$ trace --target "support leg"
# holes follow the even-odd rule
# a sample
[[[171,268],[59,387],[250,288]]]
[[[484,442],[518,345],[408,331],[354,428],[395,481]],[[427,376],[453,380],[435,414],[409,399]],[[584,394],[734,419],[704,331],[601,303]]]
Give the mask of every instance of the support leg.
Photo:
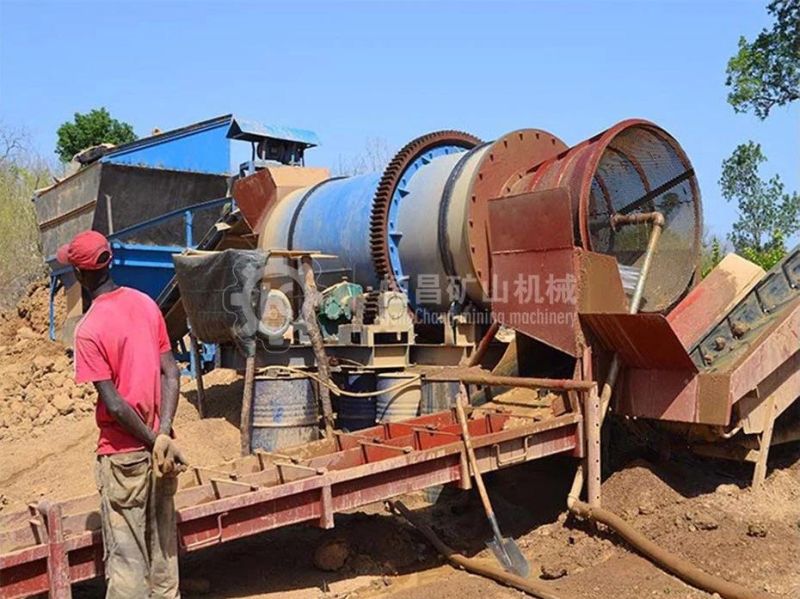
[[[190,333],[190,349],[194,368],[194,372],[197,388],[197,406],[199,415],[201,419],[205,417],[205,394],[202,367],[202,358],[198,341],[194,335]]]
[[[49,599],[72,599],[68,556],[64,546],[64,536],[61,505],[44,501],[39,504],[39,510],[44,517],[47,529],[49,553],[47,563],[47,573],[49,581]]]
[[[246,361],[245,375],[240,425],[241,454],[245,456],[250,454],[252,423],[252,409],[253,389],[255,374],[255,356],[247,356]]]
[[[585,437],[587,446],[586,457],[587,484],[588,504],[593,507],[599,507],[601,499],[601,426],[600,400],[595,386],[589,393],[585,394],[584,419],[586,433]]]
[[[753,474],[752,485],[753,488],[758,488],[765,480],[767,472],[767,464],[768,456],[772,440],[774,425],[777,414],[777,406],[775,400],[775,396],[771,395],[767,401],[767,409],[765,413],[765,419],[763,431],[759,436],[759,446],[758,455]]]
[[[324,347],[323,337],[318,324],[316,312],[318,297],[318,292],[315,281],[311,256],[303,256],[300,261],[303,274],[304,299],[301,308],[316,362],[320,379],[326,383],[330,380],[330,370]],[[333,438],[333,411],[330,396],[330,389],[322,383],[319,387],[319,397],[325,430],[327,439]]]

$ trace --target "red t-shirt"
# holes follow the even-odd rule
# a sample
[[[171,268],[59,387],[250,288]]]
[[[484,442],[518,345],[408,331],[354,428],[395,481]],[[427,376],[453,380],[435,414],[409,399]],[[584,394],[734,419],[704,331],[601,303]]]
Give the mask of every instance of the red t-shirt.
[[[75,380],[79,383],[111,380],[122,397],[152,430],[158,430],[161,396],[160,354],[171,350],[164,320],[156,303],[147,295],[131,288],[121,287],[94,298],[90,308],[75,329]],[[103,455],[144,449],[143,443],[124,429],[109,413],[104,403],[99,398],[96,407],[96,421],[100,431],[96,453]]]

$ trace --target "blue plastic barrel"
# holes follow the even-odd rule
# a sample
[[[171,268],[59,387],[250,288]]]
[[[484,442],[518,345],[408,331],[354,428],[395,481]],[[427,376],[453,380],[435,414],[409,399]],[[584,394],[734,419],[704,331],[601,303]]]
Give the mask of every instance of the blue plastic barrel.
[[[354,397],[342,395],[338,397],[337,428],[347,431],[354,431],[374,426],[376,421],[376,408],[377,400],[376,396],[368,397]],[[372,392],[376,390],[376,376],[374,372],[361,372],[357,371],[346,375],[345,389],[354,392]]]
[[[311,379],[302,375],[294,374],[290,376],[260,376],[255,378],[253,392],[251,450],[259,449],[274,451],[287,447],[300,445],[319,439],[319,421],[316,396]]]
[[[377,397],[377,413],[376,418],[378,422],[392,422],[405,420],[416,417],[419,413],[419,409],[421,398],[421,387],[418,375],[409,373],[382,373],[377,376],[377,390],[386,390],[411,379],[418,379],[412,383],[398,390],[384,392]]]

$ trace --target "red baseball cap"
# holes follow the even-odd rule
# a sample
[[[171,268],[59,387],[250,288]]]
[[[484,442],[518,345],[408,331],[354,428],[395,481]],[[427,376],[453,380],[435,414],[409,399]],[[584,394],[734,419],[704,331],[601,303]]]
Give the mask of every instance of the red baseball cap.
[[[111,249],[108,239],[102,234],[96,231],[90,230],[77,234],[69,243],[62,246],[58,249],[56,256],[59,263],[71,265],[82,270],[98,270],[108,265],[112,256]]]

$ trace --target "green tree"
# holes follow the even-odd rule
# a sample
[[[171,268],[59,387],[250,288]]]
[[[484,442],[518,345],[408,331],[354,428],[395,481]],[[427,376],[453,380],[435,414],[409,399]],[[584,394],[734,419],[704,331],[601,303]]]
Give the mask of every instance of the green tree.
[[[782,106],[800,98],[800,0],[773,0],[768,6],[766,11],[776,19],[771,29],[765,29],[751,42],[740,36],[738,53],[728,61],[726,85],[731,88],[727,99],[736,112],[747,112],[752,110],[759,119],[765,119],[774,106]]]
[[[702,247],[701,270],[701,275],[704,279],[724,258],[724,251],[723,244],[715,234],[709,242],[703,241]]]
[[[721,178],[719,182],[723,196],[729,201],[737,201],[739,218],[734,224],[729,239],[738,253],[768,269],[785,254],[784,240],[800,230],[800,193],[785,193],[783,182],[777,174],[767,181],[760,178],[759,169],[766,159],[759,144],[750,141],[737,147],[732,156],[723,162]]]
[[[137,138],[130,124],[113,119],[105,108],[98,108],[84,114],[75,112],[73,121],[63,123],[57,131],[58,140],[55,152],[64,163],[70,161],[75,154],[86,148],[103,143],[111,143],[117,145],[133,141]]]

